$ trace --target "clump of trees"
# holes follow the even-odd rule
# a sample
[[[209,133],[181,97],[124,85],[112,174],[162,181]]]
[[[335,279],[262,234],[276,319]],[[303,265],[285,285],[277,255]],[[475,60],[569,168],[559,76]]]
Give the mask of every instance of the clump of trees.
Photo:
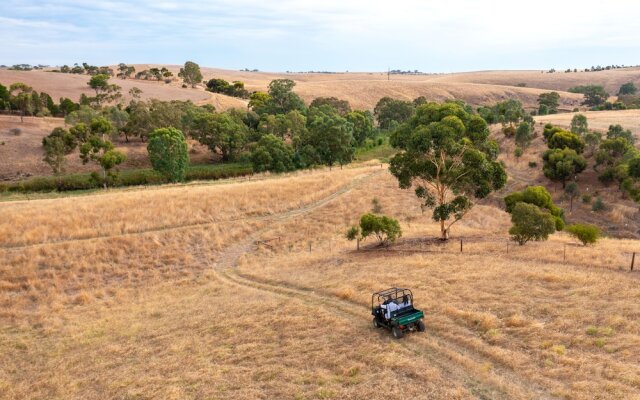
[[[582,156],[585,146],[584,140],[576,134],[548,124],[545,126],[543,134],[547,142],[549,149],[543,155],[544,166],[543,171],[546,177],[554,181],[561,182],[564,189],[568,180],[574,177],[585,169],[587,164],[586,159]]]
[[[555,229],[559,231],[564,229],[565,224],[564,219],[564,211],[553,203],[551,196],[545,187],[541,186],[530,186],[521,192],[514,192],[505,197],[504,200],[505,206],[508,213],[512,214],[517,204],[522,203],[533,205],[547,212],[553,218]]]
[[[552,201],[551,196],[545,188],[541,186],[531,186],[520,192],[514,192],[504,198],[506,211],[511,214],[512,226],[509,231],[512,240],[516,241],[519,245],[523,245],[530,241],[540,241],[547,240],[549,235],[557,231],[564,229],[564,221],[563,210],[556,206]]]
[[[606,91],[603,86],[599,85],[580,85],[568,89],[569,92],[576,93],[580,93],[584,95],[584,99],[582,103],[584,105],[592,107],[597,107],[602,105],[606,102],[609,97],[609,95]]]
[[[206,84],[206,90],[215,93],[219,93],[231,96],[245,99],[249,98],[250,94],[248,90],[246,90],[243,82],[239,81],[233,81],[231,84],[227,81],[223,79],[218,78],[214,78],[209,80]]]
[[[391,144],[402,151],[391,159],[390,171],[398,179],[400,187],[404,189],[415,187],[415,192],[424,207],[433,209],[432,218],[440,223],[442,240],[447,240],[451,226],[462,218],[472,207],[472,198],[483,198],[493,191],[502,188],[506,182],[506,173],[502,164],[496,160],[497,154],[497,144],[489,138],[489,131],[485,120],[480,116],[471,114],[457,102],[446,102],[442,104],[429,103],[418,106],[414,115],[391,134]]]
[[[398,221],[392,218],[382,215],[378,215],[371,213],[366,213],[360,217],[359,225],[353,225],[347,232],[345,237],[349,240],[357,240],[359,248],[359,242],[367,238],[372,235],[376,237],[380,246],[394,243],[398,238],[402,236],[402,231]]]
[[[556,114],[558,111],[560,95],[554,91],[553,92],[541,93],[538,98],[538,105],[539,103],[538,114],[541,115]]]

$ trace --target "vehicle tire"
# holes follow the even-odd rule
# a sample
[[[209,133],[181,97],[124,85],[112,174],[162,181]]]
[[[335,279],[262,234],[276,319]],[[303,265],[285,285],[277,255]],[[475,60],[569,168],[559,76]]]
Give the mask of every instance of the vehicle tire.
[[[399,339],[403,337],[404,335],[404,331],[401,329],[397,327],[393,327],[392,329],[392,333],[394,337],[394,338]]]
[[[372,323],[374,328],[380,328],[380,324],[378,322],[376,317],[374,317]]]
[[[421,320],[419,320],[416,324],[416,328],[418,332],[424,332],[426,329],[424,322]]]

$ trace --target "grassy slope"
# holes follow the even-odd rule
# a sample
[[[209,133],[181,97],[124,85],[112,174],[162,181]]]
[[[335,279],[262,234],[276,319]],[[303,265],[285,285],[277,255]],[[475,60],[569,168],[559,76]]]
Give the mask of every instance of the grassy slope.
[[[398,190],[396,181],[377,166],[297,173],[254,182],[125,190],[83,197],[0,204],[2,246],[21,244],[31,247],[0,250],[0,327],[0,398],[310,398],[386,398],[390,396],[440,398],[632,398],[640,394],[636,355],[640,340],[637,276],[617,269],[629,262],[629,252],[639,246],[637,241],[604,240],[593,248],[581,247],[565,235],[555,235],[550,243],[505,250],[508,216],[486,200],[453,229],[454,238],[465,237],[465,252],[461,256],[456,242],[445,245],[422,240],[436,235],[438,227],[421,211],[411,191]],[[371,291],[395,284],[414,288],[417,305],[426,311],[427,333],[407,336],[401,343],[370,327],[367,305]],[[370,210],[372,197],[380,199],[384,212],[401,220],[404,236],[395,248],[427,251],[423,253],[374,251],[356,253],[342,235],[361,213]],[[561,250],[567,243],[568,262],[562,262]],[[253,246],[255,240],[282,238]],[[149,204],[161,204],[162,214]],[[231,268],[237,258],[239,270]]]

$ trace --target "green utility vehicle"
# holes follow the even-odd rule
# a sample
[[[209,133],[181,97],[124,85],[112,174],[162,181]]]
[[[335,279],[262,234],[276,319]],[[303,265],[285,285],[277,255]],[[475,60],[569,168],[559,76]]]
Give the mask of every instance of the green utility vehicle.
[[[424,316],[424,312],[413,307],[413,295],[410,289],[403,288],[391,288],[372,294],[372,304],[373,326],[376,328],[383,327],[390,330],[395,338],[402,338],[407,331],[417,331],[421,332],[425,331]]]

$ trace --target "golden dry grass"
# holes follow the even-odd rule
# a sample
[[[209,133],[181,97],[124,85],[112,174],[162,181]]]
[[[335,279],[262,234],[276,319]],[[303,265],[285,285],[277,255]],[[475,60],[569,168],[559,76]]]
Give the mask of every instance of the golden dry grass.
[[[618,110],[616,111],[598,111],[580,112],[587,117],[587,119],[590,129],[602,132],[606,132],[610,125],[620,124],[626,129],[630,129],[637,137],[640,132],[640,110]],[[536,122],[549,123],[563,127],[569,128],[571,124],[571,120],[576,113],[565,113],[535,117]]]
[[[115,191],[99,195],[1,204],[0,245],[49,242],[31,247],[0,250],[0,398],[240,398],[343,399],[405,397],[438,399],[465,398],[528,399],[553,398],[634,398],[640,396],[640,375],[637,370],[640,341],[639,275],[620,270],[640,246],[638,241],[606,239],[591,247],[578,246],[566,235],[554,235],[549,242],[506,249],[509,218],[491,198],[479,204],[452,230],[453,240],[445,244],[427,239],[437,236],[438,227],[421,211],[412,192],[398,189],[396,180],[377,167],[300,173],[246,182]],[[426,312],[427,332],[395,341],[388,332],[372,329],[368,307],[370,292],[394,285],[414,288],[416,304]],[[384,213],[400,219],[405,235],[391,250],[378,250],[365,241],[366,251],[354,252],[355,244],[344,240],[345,229],[371,208],[372,198],[378,198]],[[52,243],[86,236],[111,235],[107,238]],[[171,225],[181,228],[129,234]],[[464,253],[459,253],[459,236],[464,238]],[[256,241],[281,237],[264,245]],[[562,260],[566,243],[567,261]]]

